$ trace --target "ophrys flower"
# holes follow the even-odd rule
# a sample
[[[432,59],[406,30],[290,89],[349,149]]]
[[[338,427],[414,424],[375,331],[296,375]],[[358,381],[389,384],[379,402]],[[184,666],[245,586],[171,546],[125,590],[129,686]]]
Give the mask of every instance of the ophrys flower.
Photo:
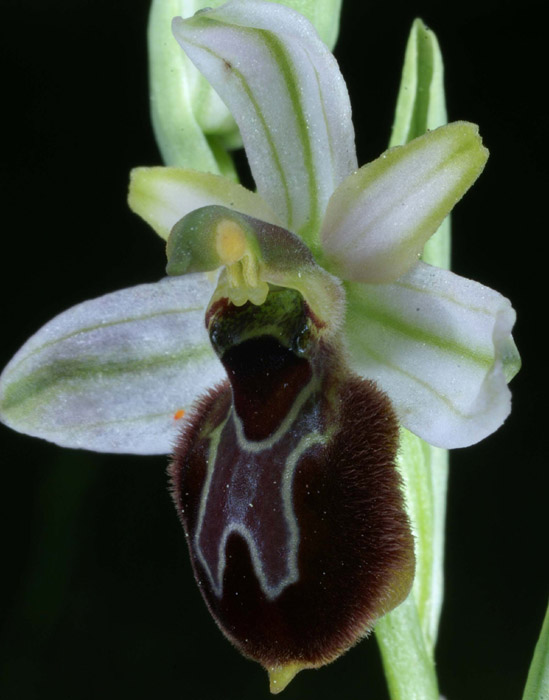
[[[388,394],[401,423],[434,444],[450,447],[473,443],[497,428],[509,411],[509,396],[503,371],[515,361],[510,332],[514,316],[509,303],[494,291],[418,261],[424,243],[481,171],[487,157],[474,126],[461,122],[434,131],[358,170],[347,93],[335,61],[302,17],[274,4],[246,0],[176,23],[176,36],[226,101],[239,124],[259,193],[253,193],[217,176],[176,169],[145,169],[134,172],[130,203],[165,237],[184,215],[204,205],[220,204],[258,220],[251,232],[273,225],[279,226],[281,250],[289,259],[269,267],[247,238],[240,251],[238,232],[214,263],[195,265],[199,272],[122,292],[76,307],[45,326],[15,357],[2,378],[2,409],[4,420],[13,427],[68,445],[111,451],[167,452],[172,450],[182,417],[197,397],[224,377],[223,369],[211,347],[202,325],[211,297],[229,300],[231,307],[217,309],[223,323],[243,323],[237,309],[260,309],[245,320],[264,330],[264,312],[281,300],[279,288],[295,291],[308,305],[296,311],[307,332],[322,318],[338,337],[332,363],[341,366],[338,390],[351,380],[344,353],[355,373],[374,381]],[[322,267],[346,282],[347,309],[338,300],[338,294],[314,296],[314,280],[323,277]],[[264,596],[277,598],[298,582],[289,574],[270,582],[260,565],[252,565]],[[315,274],[307,279],[304,266],[291,266],[291,230],[312,250]],[[208,441],[223,437],[210,412],[220,410],[212,401],[195,410],[192,427],[199,435],[208,419]],[[374,618],[402,598],[409,586],[408,582],[377,597]],[[186,238],[194,265],[205,230],[202,221]],[[237,214],[206,210],[218,223],[237,222],[236,230],[247,230]],[[315,660],[280,654],[280,667],[315,665]],[[218,574],[209,566],[212,595],[222,596],[223,567]],[[207,506],[201,495],[194,536],[200,540]],[[178,504],[184,507],[181,471],[174,475]],[[223,264],[228,270],[220,282],[200,270],[214,270]],[[289,537],[284,560],[305,544]],[[391,488],[400,518],[404,515],[396,481]],[[185,448],[178,451],[180,462],[188,461],[189,428]],[[343,646],[367,629],[363,620]],[[230,368],[226,354],[233,346],[222,345],[221,360]],[[316,367],[317,346],[313,342],[309,364]],[[297,462],[300,451],[285,455],[285,463]],[[273,357],[264,344],[257,347],[260,356]],[[394,449],[384,453],[389,474]],[[403,557],[401,570],[410,573],[410,558]],[[339,415],[339,427],[349,425],[346,414]],[[213,470],[216,454],[204,463]],[[319,663],[332,656],[316,652]],[[245,523],[235,515],[228,525]],[[231,636],[244,644],[240,630]],[[285,349],[296,341],[290,332]],[[275,358],[287,356],[276,346]],[[224,528],[214,541],[223,543]],[[341,288],[332,279],[325,287]],[[402,552],[410,551],[409,537]],[[357,435],[366,429],[355,424]],[[282,275],[285,265],[293,275]],[[341,541],[320,538],[320,543]]]

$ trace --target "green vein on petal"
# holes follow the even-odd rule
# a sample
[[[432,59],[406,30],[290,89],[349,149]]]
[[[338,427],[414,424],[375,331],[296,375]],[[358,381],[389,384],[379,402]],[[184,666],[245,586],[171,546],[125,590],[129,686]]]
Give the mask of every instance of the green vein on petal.
[[[188,348],[176,355],[166,356],[149,356],[142,359],[111,361],[106,361],[100,357],[81,357],[76,359],[58,360],[48,365],[44,365],[27,375],[7,385],[2,401],[2,410],[10,415],[13,420],[23,416],[29,417],[33,412],[36,416],[36,422],[40,422],[40,405],[59,396],[61,391],[65,395],[75,392],[87,391],[85,384],[95,382],[98,378],[113,377],[117,375],[129,375],[140,372],[149,372],[160,367],[184,365],[207,358],[212,354],[209,344],[201,347]],[[27,408],[23,407],[27,402],[31,402]]]
[[[388,360],[387,356],[380,352],[376,352],[367,342],[367,334],[362,334],[361,336],[355,335],[351,350],[356,347],[361,355],[367,354],[377,365],[382,365],[391,371],[397,373],[419,385],[426,391],[443,403],[453,413],[457,416],[465,418],[471,417],[472,414],[460,411],[452,401],[444,394],[436,390],[436,388],[420,377],[406,370],[401,366]]]

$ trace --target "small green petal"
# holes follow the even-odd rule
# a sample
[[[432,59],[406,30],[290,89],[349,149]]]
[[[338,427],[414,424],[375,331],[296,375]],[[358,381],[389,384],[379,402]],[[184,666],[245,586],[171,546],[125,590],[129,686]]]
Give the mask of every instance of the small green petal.
[[[329,269],[345,279],[368,283],[381,283],[395,281],[415,265],[426,242],[481,173],[488,157],[475,125],[465,122],[454,122],[416,138],[408,144],[390,149],[374,161],[349,176],[334,193],[329,203],[321,234],[324,251]]]
[[[163,239],[167,240],[171,230],[175,223],[193,210],[210,205],[220,205],[243,212],[251,216],[276,224],[278,220],[268,205],[256,194],[239,185],[220,176],[182,168],[159,167],[137,168],[131,171],[128,202],[131,209],[145,220]]]

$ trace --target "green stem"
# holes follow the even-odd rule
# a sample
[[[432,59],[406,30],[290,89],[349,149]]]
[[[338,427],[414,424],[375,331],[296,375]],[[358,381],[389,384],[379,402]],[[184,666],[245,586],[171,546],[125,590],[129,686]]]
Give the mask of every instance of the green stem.
[[[392,700],[439,700],[438,684],[433,662],[425,644],[417,609],[413,595],[410,595],[400,606],[380,620],[376,627],[376,635],[382,656],[385,674]]]

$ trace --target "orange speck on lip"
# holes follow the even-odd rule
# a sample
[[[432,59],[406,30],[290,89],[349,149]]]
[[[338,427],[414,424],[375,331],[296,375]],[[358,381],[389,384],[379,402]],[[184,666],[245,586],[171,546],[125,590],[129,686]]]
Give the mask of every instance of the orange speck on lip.
[[[184,417],[185,413],[185,411],[184,409],[180,409],[175,412],[174,417],[173,415],[174,420],[179,420]]]

